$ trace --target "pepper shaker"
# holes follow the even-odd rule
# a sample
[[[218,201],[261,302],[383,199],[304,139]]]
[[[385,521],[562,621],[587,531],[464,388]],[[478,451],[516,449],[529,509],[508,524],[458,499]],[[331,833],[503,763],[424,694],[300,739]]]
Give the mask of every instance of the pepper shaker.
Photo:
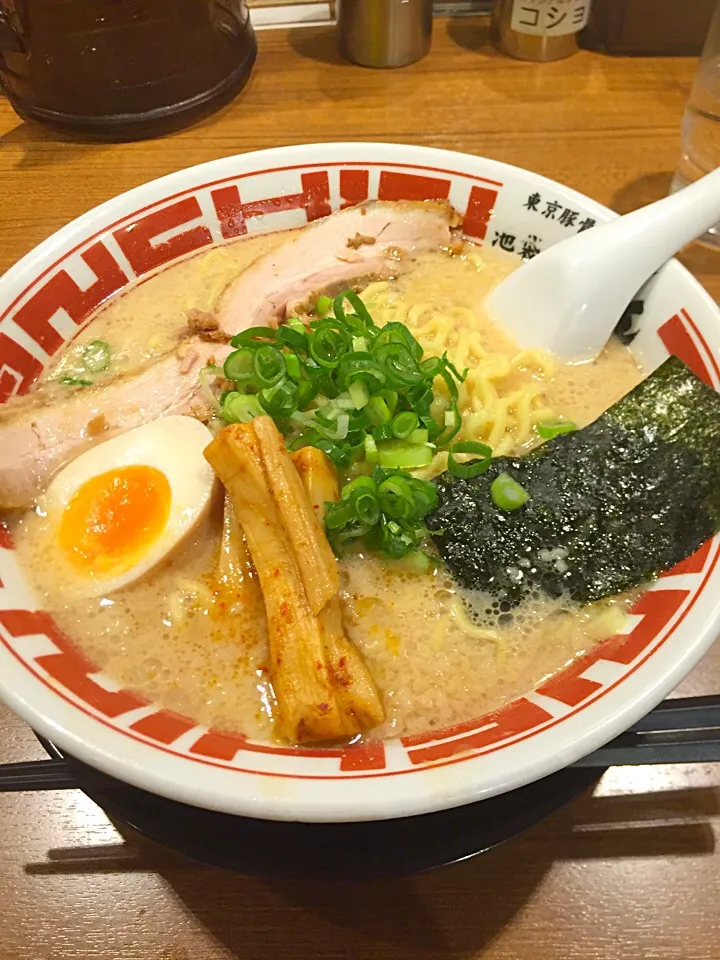
[[[341,52],[349,60],[362,66],[380,68],[390,68],[408,65],[424,57],[429,50],[432,30],[432,0],[338,0],[337,11],[337,26]]]
[[[568,57],[578,50],[577,33],[587,25],[590,12],[591,0],[495,0],[491,29],[491,40],[503,52],[514,58],[535,61],[551,61]]]

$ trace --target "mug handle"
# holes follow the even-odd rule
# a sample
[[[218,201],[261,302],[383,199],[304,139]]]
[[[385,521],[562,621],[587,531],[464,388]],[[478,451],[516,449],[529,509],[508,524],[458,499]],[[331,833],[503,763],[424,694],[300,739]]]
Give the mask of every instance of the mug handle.
[[[20,34],[16,28],[12,26],[6,14],[0,11],[0,57],[3,51],[9,51],[23,53],[27,52],[25,44]]]

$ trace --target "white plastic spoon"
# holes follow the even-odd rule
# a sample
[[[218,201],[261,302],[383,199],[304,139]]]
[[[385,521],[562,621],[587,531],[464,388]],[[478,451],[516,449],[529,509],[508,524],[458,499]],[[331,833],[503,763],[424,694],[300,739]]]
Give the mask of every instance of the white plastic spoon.
[[[607,223],[568,238],[538,255],[509,276],[492,291],[487,302],[490,315],[522,348],[545,348],[564,360],[590,360],[601,351],[628,305],[645,282],[681,248],[720,221],[720,172],[719,168],[695,183],[668,197]]]

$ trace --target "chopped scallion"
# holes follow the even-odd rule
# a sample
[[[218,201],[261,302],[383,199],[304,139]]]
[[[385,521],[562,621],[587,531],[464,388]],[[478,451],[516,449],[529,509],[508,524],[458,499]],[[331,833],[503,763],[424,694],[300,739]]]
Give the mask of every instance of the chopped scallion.
[[[548,440],[564,434],[576,431],[578,428],[574,422],[559,420],[556,420],[539,423],[535,426],[535,430],[542,439]]]
[[[333,298],[326,295],[321,295],[317,301],[315,311],[318,317],[324,317],[329,314],[333,307]]]
[[[426,445],[429,441],[429,431],[425,428],[418,428],[413,430],[411,434],[407,438],[408,442],[412,444],[419,444]]]
[[[489,446],[480,442],[470,441],[460,441],[453,444],[448,450],[448,470],[451,475],[461,478],[466,479],[482,475],[489,467],[491,462],[492,450]],[[478,458],[468,462],[458,462],[455,457],[456,454],[471,454]]]
[[[242,394],[235,391],[229,391],[225,396],[222,406],[222,412],[225,419],[229,422],[248,422],[256,416],[260,416],[264,412],[256,395]]]
[[[519,509],[530,499],[527,491],[507,473],[503,472],[494,479],[490,486],[490,493],[493,501],[500,510],[513,511]]]
[[[348,386],[348,392],[355,408],[359,410],[365,407],[369,401],[370,395],[367,384],[363,381],[358,380]]]
[[[380,395],[375,395],[370,397],[365,409],[366,414],[370,423],[374,426],[380,426],[384,424],[389,423],[392,417],[386,402]]]
[[[254,350],[248,347],[243,347],[229,354],[224,363],[224,376],[229,380],[236,382],[252,379],[253,371]]]
[[[391,423],[391,427],[394,437],[404,440],[408,438],[419,425],[419,418],[415,413],[408,411],[403,411],[395,416]]]
[[[110,363],[111,353],[109,345],[106,341],[97,339],[91,342],[83,349],[82,356],[82,362],[86,369],[92,373],[98,373],[106,370]]]
[[[429,465],[432,460],[433,452],[430,447],[410,444],[400,440],[384,440],[378,443],[378,462],[381,467],[408,470],[418,469]]]
[[[376,464],[378,461],[378,451],[376,442],[371,434],[366,434],[364,441],[365,459],[369,464]]]
[[[86,387],[92,385],[92,381],[80,378],[68,376],[63,377],[59,378],[59,382],[65,385],[70,386],[79,386]]]

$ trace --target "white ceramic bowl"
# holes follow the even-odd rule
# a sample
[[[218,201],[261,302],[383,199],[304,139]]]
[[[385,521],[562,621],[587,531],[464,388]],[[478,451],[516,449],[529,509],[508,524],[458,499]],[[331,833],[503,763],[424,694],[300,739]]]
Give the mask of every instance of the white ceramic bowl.
[[[651,587],[637,606],[624,635],[612,638],[544,685],[494,713],[433,734],[364,747],[332,750],[282,748],[205,730],[122,689],[77,652],[38,605],[0,527],[0,695],[26,721],[76,757],[136,786],[194,805],[260,818],[317,821],[346,821],[390,818],[439,810],[504,792],[556,771],[616,736],[661,701],[702,657],[719,632],[720,570],[716,570],[718,537]],[[590,199],[536,174],[483,158],[421,147],[381,144],[315,144],[251,153],[188,168],[124,194],[81,216],[40,245],[0,279],[0,391],[27,390],[41,367],[103,299],[135,279],[192,251],[238,236],[294,227],[366,198],[448,198],[465,217],[465,231],[474,240],[520,251],[543,247],[615,215]],[[631,346],[640,363],[649,371],[670,352],[677,353],[717,389],[719,382],[720,310],[677,261],[661,270],[647,290],[641,330]]]

